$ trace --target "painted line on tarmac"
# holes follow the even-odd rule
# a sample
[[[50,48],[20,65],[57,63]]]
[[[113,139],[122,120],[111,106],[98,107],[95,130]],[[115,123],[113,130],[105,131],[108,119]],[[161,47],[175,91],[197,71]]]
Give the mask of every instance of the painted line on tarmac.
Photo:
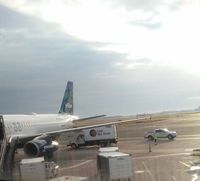
[[[175,177],[173,176],[172,175],[172,180],[175,181],[177,181]]]
[[[144,170],[139,170],[134,172],[136,173],[134,174],[143,173],[144,173]]]
[[[190,135],[178,135],[178,137],[200,137],[200,134],[192,134]]]
[[[70,167],[64,168],[63,169],[70,169],[79,167],[88,163],[92,162],[94,160],[89,160],[85,161],[81,163],[74,165]],[[62,170],[62,168],[60,169]]]
[[[192,167],[190,165],[185,163],[185,162],[180,161],[178,162],[185,166],[189,168]]]
[[[144,137],[140,136],[142,137],[130,137],[122,138],[118,138],[119,141],[129,141],[138,140],[142,140],[140,139],[144,140]]]
[[[187,148],[185,149],[184,150],[184,151],[189,152],[191,152],[195,149],[197,148]]]
[[[200,140],[200,137],[195,137],[185,138],[187,137],[183,138],[184,137],[180,138],[175,138],[175,142],[177,139],[177,141],[181,140],[185,140],[183,141],[188,140]]]
[[[199,181],[196,179],[198,179],[198,175],[196,174],[194,174],[192,180],[193,181],[197,181],[195,180]]]
[[[192,153],[173,153],[171,154],[166,154],[160,155],[146,156],[136,157],[132,159],[138,160],[136,159],[148,159],[155,158],[164,157],[173,156],[186,155],[187,156],[191,154]]]
[[[156,181],[151,172],[148,168],[146,164],[144,163],[146,162],[142,162],[143,165],[145,169],[150,176],[153,181]]]
[[[174,141],[179,140],[196,140],[200,139],[200,135],[180,135],[174,139]],[[134,141],[143,140],[148,140],[146,139],[148,138],[144,139],[144,137],[140,136],[142,137],[134,137],[120,138],[117,140],[122,141]],[[166,138],[160,138],[162,140]]]
[[[191,165],[194,165],[194,162],[193,161],[189,161]]]

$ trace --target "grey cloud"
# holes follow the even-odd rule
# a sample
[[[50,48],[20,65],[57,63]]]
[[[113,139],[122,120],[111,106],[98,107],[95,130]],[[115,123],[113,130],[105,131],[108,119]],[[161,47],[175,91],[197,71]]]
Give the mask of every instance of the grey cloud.
[[[146,17],[147,18],[142,17],[141,19],[134,19],[129,23],[135,26],[141,26],[145,27],[149,29],[156,29],[161,27],[162,25],[162,23],[160,19],[156,20],[157,18],[162,12],[159,11],[160,7],[167,9],[170,11],[174,11],[180,8],[181,4],[181,0],[177,0],[170,2],[167,0],[150,0],[152,1],[144,0],[116,0],[114,1],[110,0],[106,0],[104,1],[109,2],[112,7],[123,7],[127,9],[125,10],[132,11],[141,11]]]
[[[198,83],[200,77],[195,77],[189,74],[177,71],[176,69],[160,67],[155,66],[150,69],[144,70],[125,71],[121,72],[119,70],[113,71],[112,85],[107,85],[108,89],[112,92],[112,106],[114,105],[115,109],[122,113],[126,114],[130,113],[131,109],[134,113],[146,112],[155,112],[161,110],[170,110],[177,109],[181,110],[189,107],[195,108],[198,104],[194,101],[188,101],[188,97],[191,95],[199,95],[200,87]],[[106,100],[109,99],[107,96]],[[111,105],[106,105],[110,107]],[[126,79],[123,78],[126,77]]]
[[[124,7],[128,10],[136,10],[134,9],[141,10],[147,12],[157,12],[157,9],[161,6],[168,8],[170,10],[175,10],[179,8],[181,4],[181,0],[170,1],[170,2],[167,0],[148,0],[114,0],[116,1],[109,0],[105,0],[105,1],[110,3],[113,7],[117,7],[119,6]]]
[[[152,60],[148,58],[137,58],[139,59],[134,59],[133,62],[140,63],[151,64],[152,62]]]
[[[91,43],[81,41],[62,32],[59,26],[11,11],[1,5],[0,10],[1,14],[0,19],[0,47],[1,51],[0,58],[0,113],[22,113],[26,112],[51,113],[56,113],[59,108],[67,80],[74,80],[74,93],[75,113],[82,116],[86,116],[104,113],[109,115],[124,114],[131,114],[149,112],[154,112],[160,110],[189,107],[197,107],[198,102],[187,99],[193,96],[198,96],[200,91],[199,78],[176,70],[176,69],[160,67],[152,67],[149,69],[143,69],[125,70],[119,67],[113,66],[116,62],[122,62],[129,63],[130,60],[126,60],[126,55],[109,52],[97,51],[90,48],[102,45],[97,42]],[[138,59],[131,61],[136,63],[151,64],[151,60],[147,58],[142,59]],[[7,17],[5,21],[2,17]]]
[[[198,107],[198,103],[195,99],[194,101],[187,99],[192,95],[199,95],[200,87],[198,83],[200,77],[187,74],[176,69],[171,67],[160,67],[156,65],[148,69],[143,69],[125,70],[118,67],[113,68],[111,74],[106,74],[101,77],[98,82],[100,84],[95,86],[89,85],[84,89],[88,90],[82,92],[90,92],[90,95],[82,96],[80,107],[83,109],[79,109],[80,113],[85,112],[92,112],[96,110],[102,110],[104,113],[109,114],[112,112],[114,114],[120,114],[125,115],[129,114],[144,113],[158,112],[162,110],[164,111],[169,110],[178,110]],[[152,61],[143,59],[142,61],[148,63]],[[88,103],[89,98],[95,101]]]
[[[149,29],[157,29],[161,28],[162,24],[161,22],[154,22],[150,20],[135,20],[137,21],[132,21],[129,23],[135,26],[141,26],[145,27]]]
[[[110,72],[110,67],[113,61],[120,58],[120,55],[108,52],[106,53],[92,50],[91,48],[92,44],[78,40],[64,33],[54,24],[47,23],[40,20],[11,11],[1,5],[0,10],[3,15],[0,20],[1,37],[0,42],[0,47],[1,51],[0,58],[0,70],[1,74],[0,81],[0,98],[1,102],[0,107],[0,112],[4,113],[43,112],[56,112],[58,109],[64,89],[67,80],[73,80],[77,85],[81,85],[77,95],[82,95],[81,92],[86,85],[95,86],[102,72]],[[7,17],[5,22],[3,17]],[[81,109],[78,105],[77,108]],[[81,104],[79,102],[75,104]]]

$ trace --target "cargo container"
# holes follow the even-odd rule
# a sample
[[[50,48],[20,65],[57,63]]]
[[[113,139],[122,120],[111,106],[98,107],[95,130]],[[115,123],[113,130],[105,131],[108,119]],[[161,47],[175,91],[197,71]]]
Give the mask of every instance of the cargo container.
[[[21,160],[20,165],[21,180],[24,181],[45,181],[46,179],[46,173],[45,166],[45,162],[43,157],[37,157],[39,158],[25,159]]]
[[[132,156],[129,154],[113,151],[115,152],[100,152],[97,157],[97,164],[98,176],[99,180],[104,181],[133,181],[133,169]]]
[[[24,181],[44,181],[48,179],[56,177],[58,174],[58,170],[59,166],[54,163],[53,161],[49,162],[46,162],[44,159],[44,157],[37,157],[39,158],[22,159],[20,163],[20,170],[21,180]]]

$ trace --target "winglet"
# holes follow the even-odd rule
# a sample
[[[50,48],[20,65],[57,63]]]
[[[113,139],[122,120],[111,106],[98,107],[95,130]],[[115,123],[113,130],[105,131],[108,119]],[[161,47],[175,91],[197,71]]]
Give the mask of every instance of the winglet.
[[[68,81],[67,84],[63,98],[62,103],[60,108],[59,113],[66,113],[72,115],[73,113],[73,83],[72,81]]]

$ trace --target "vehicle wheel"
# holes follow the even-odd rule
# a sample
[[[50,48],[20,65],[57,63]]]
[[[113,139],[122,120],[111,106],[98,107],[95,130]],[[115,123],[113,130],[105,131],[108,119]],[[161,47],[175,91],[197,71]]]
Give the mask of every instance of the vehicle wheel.
[[[173,139],[173,136],[172,135],[168,135],[168,139],[171,140]]]
[[[148,138],[148,140],[153,140],[153,136],[149,135]]]
[[[72,143],[71,146],[74,150],[75,149],[77,148],[77,145],[74,143]]]

